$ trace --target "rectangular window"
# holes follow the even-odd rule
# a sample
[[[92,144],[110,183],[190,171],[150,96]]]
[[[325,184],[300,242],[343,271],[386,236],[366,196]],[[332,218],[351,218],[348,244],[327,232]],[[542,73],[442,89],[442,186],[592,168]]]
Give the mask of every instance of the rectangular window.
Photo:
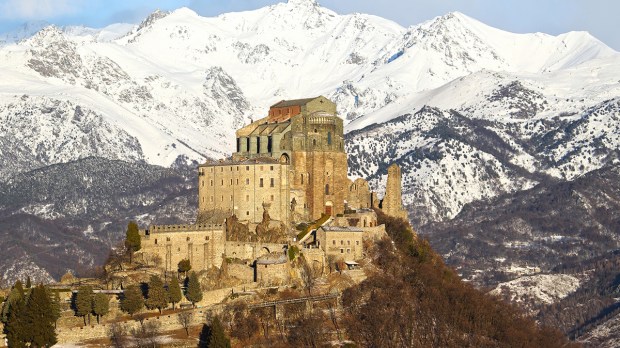
[[[272,166],[270,166],[270,170],[273,171],[274,169],[274,167]]]
[[[264,186],[263,179],[264,178],[260,178],[259,183],[259,187],[263,187]]]
[[[271,195],[270,197],[271,201],[274,201],[274,195]]]
[[[250,197],[248,196],[250,195],[246,195],[246,201],[250,202],[249,201]]]
[[[232,187],[233,183],[233,179],[230,179],[230,184]]]
[[[249,185],[249,178],[246,178],[246,185]]]
[[[210,186],[213,186],[213,180],[210,180]]]
[[[274,187],[275,185],[275,180],[276,179],[272,178],[270,180],[270,187]]]
[[[350,254],[350,251],[352,250],[348,249],[347,250],[347,254]]]
[[[340,251],[342,255],[344,253],[344,249],[341,248]]]
[[[246,171],[249,171],[249,166],[246,166]]]

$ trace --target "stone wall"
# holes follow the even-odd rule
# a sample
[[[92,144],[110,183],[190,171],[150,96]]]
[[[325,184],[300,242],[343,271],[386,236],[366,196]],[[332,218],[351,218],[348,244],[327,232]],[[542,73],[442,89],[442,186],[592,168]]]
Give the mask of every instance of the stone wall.
[[[347,201],[349,210],[350,209],[371,208],[371,193],[369,185],[367,181],[363,179],[359,178],[354,181],[349,181]]]
[[[204,270],[214,267],[220,267],[225,253],[225,234],[223,225],[152,225],[146,230],[141,231],[141,249],[136,256],[152,265],[161,262],[158,266],[163,268],[167,271],[176,271],[178,267],[178,262],[184,259],[189,259],[193,270],[198,271]]]
[[[363,232],[361,229],[345,228],[329,228],[321,227],[316,231],[317,245],[325,252],[326,256],[333,256],[338,259],[349,260],[360,260],[363,256]]]
[[[225,217],[235,214],[239,220],[257,223],[262,220],[263,212],[263,203],[270,203],[269,214],[272,219],[282,221],[288,221],[290,212],[289,164],[262,159],[257,161],[225,162],[199,166],[199,212],[212,217],[216,216]]]

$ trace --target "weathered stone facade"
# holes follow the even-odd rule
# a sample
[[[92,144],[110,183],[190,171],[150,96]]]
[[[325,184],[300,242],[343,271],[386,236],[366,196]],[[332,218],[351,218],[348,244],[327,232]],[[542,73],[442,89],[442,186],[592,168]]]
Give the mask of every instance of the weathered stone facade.
[[[256,223],[261,220],[262,202],[272,202],[270,213],[271,218],[287,223],[293,221],[308,221],[317,219],[324,213],[331,215],[344,214],[344,203],[348,195],[347,162],[344,150],[343,122],[336,114],[336,104],[321,96],[316,98],[282,101],[272,106],[267,117],[254,122],[237,131],[237,150],[232,157],[232,161],[207,163],[199,167],[199,213],[214,216],[225,216],[233,211],[240,218]]]
[[[381,204],[381,209],[388,215],[405,219],[408,219],[406,210],[404,210],[402,203],[401,176],[402,176],[400,167],[396,164],[393,164],[388,167],[388,174],[385,194]]]
[[[349,185],[347,201],[347,205],[348,209],[372,208],[372,200],[371,191],[368,182],[363,179],[359,178],[354,181],[349,181]]]
[[[326,256],[332,255],[338,259],[349,261],[360,260],[363,256],[363,230],[355,227],[345,227],[323,226],[317,230],[316,235],[317,246],[321,248],[325,252]]]
[[[159,262],[161,267],[167,271],[176,271],[180,260],[189,259],[192,269],[197,271],[206,270],[212,267],[220,267],[225,253],[225,236],[224,225],[199,224],[189,225],[150,225],[148,229],[141,231],[141,249],[138,254],[146,262],[155,264]]]

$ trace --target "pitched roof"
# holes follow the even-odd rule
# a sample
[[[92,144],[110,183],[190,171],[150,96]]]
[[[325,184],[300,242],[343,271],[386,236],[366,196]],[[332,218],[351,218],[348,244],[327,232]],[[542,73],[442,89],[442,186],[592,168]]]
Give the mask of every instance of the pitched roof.
[[[313,100],[318,98],[319,97],[315,97],[311,98],[300,99],[288,100],[283,100],[271,106],[271,108],[278,107],[276,108],[283,107],[298,106],[304,105]]]

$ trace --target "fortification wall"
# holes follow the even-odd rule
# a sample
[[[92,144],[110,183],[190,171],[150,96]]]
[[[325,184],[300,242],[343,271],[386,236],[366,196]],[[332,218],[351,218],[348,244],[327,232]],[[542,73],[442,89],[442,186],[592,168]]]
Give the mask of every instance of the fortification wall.
[[[189,260],[193,270],[199,271],[208,269],[212,267],[220,267],[225,253],[225,234],[223,225],[150,225],[148,230],[141,233],[141,249],[137,255],[145,262],[156,265],[163,268],[167,271],[177,271],[179,261],[185,259]]]

